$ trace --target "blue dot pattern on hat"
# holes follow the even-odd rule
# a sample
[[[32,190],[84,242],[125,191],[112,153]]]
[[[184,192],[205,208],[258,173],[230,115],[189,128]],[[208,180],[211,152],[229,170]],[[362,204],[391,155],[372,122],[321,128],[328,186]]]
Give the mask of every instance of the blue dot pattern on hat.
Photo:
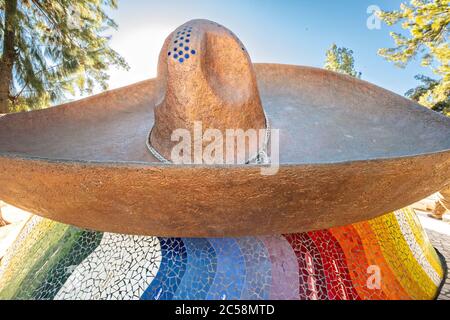
[[[173,44],[176,45],[173,50],[173,55],[171,51],[168,52],[168,56],[172,56],[174,60],[179,61],[177,62],[182,63],[191,58],[191,55],[195,55],[196,54],[196,50],[192,49],[188,46],[185,44],[190,43],[190,39],[188,39],[191,35],[192,31],[192,27],[188,26],[186,26],[181,30],[177,31],[177,35],[175,40],[174,40]],[[185,52],[182,51],[183,47]],[[190,49],[190,53],[189,55],[189,51]],[[178,46],[179,48],[175,47]]]

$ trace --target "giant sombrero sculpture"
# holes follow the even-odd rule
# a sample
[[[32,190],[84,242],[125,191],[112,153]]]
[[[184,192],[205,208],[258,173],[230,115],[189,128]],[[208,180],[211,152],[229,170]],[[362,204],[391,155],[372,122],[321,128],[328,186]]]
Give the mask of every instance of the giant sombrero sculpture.
[[[450,119],[428,110],[407,99],[363,81],[331,72],[307,67],[266,64],[252,64],[244,46],[229,30],[211,21],[193,20],[179,27],[166,39],[160,55],[157,78],[50,109],[7,115],[0,118],[0,199],[45,218],[33,217],[2,264],[0,272],[0,298],[195,299],[429,299],[435,297],[444,275],[444,267],[413,213],[402,208],[450,184]],[[196,147],[209,147],[196,133],[197,123],[225,136],[228,129],[263,132],[255,148],[248,140],[230,147],[222,140],[216,145],[235,152],[232,164],[206,163],[205,159],[189,164],[174,158],[173,132],[180,129],[191,137],[194,145],[181,151],[181,159],[193,160]],[[279,129],[279,153],[270,135],[271,128]],[[262,174],[262,169],[273,165],[280,163],[275,175]]]

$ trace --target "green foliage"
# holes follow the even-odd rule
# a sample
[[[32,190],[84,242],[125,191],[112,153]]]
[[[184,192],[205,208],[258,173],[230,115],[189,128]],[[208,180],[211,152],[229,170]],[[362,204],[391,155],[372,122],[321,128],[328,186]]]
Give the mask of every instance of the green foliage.
[[[354,62],[353,51],[347,48],[343,47],[338,47],[334,43],[326,53],[325,69],[345,74],[358,78],[361,78],[361,72],[357,72],[355,69]]]
[[[382,11],[377,14],[387,25],[391,26],[400,23],[402,28],[410,32],[408,36],[393,32],[390,33],[395,42],[396,47],[380,49],[379,54],[400,67],[405,67],[413,58],[420,57],[422,66],[431,68],[434,73],[439,76],[439,80],[432,82],[425,80],[424,84],[415,89],[420,95],[418,101],[424,105],[431,108],[439,104],[448,103],[448,98],[450,94],[450,45],[448,40],[450,17],[450,0],[411,0],[408,4],[401,4],[400,10],[392,11]]]
[[[45,107],[52,103],[62,102],[68,93],[73,94],[90,94],[96,86],[100,86],[103,90],[107,89],[108,74],[106,72],[110,66],[129,68],[124,59],[108,45],[110,38],[104,33],[111,28],[117,28],[117,24],[104,12],[108,8],[117,8],[117,0],[19,0],[17,4],[17,15],[13,23],[15,35],[14,46],[16,51],[13,68],[13,79],[10,84],[10,111],[20,111]],[[0,0],[0,43],[5,41],[5,0]],[[4,45],[0,44],[0,50],[3,54]]]
[[[433,91],[440,83],[439,81],[423,75],[416,75],[415,79],[423,83],[417,87],[406,92],[405,95],[410,98],[424,105],[431,105],[430,109],[444,114],[450,117],[450,99],[449,95],[445,100],[435,103],[430,95]]]

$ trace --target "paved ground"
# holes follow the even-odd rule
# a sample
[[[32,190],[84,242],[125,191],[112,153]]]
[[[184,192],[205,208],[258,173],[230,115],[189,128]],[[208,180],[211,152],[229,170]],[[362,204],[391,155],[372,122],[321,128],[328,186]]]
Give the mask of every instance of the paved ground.
[[[427,217],[425,213],[421,213],[416,210],[423,226],[424,226],[431,241],[434,247],[445,257],[448,267],[450,267],[450,224]],[[447,277],[440,294],[437,300],[450,300],[450,272],[448,272]]]
[[[450,236],[446,235],[440,233],[435,231],[427,230],[428,235],[433,245],[445,258],[447,262],[448,267],[450,264]],[[447,272],[447,278],[444,284],[440,294],[438,298],[440,300],[450,300],[450,274]]]

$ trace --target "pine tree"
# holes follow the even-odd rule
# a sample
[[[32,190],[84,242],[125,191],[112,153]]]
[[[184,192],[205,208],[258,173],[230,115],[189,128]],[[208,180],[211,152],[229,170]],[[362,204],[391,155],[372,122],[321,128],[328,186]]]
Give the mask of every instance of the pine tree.
[[[47,107],[52,103],[61,102],[69,94],[89,94],[98,86],[106,90],[108,77],[106,70],[111,66],[128,68],[124,59],[108,45],[110,38],[106,34],[107,30],[118,27],[105,11],[109,8],[117,8],[117,0],[0,0],[0,113],[5,113]]]
[[[431,69],[439,78],[436,82],[429,82],[430,78],[426,79],[421,76],[417,76],[418,80],[425,80],[424,84],[417,87],[415,96],[417,101],[428,107],[433,108],[441,106],[449,101],[450,91],[450,46],[448,37],[449,33],[450,13],[450,0],[412,0],[407,4],[401,4],[400,10],[392,11],[382,11],[377,14],[387,25],[392,26],[400,23],[403,29],[410,32],[407,35],[393,32],[390,33],[395,42],[396,47],[392,48],[384,48],[379,50],[379,54],[400,67],[404,67],[414,58],[419,57],[423,66]],[[423,89],[428,85],[427,90]],[[420,96],[417,95],[420,91]]]
[[[326,54],[325,69],[345,74],[358,78],[361,78],[361,72],[356,71],[354,64],[355,63],[353,55],[353,51],[347,48],[343,47],[338,47],[335,43],[327,50]]]
[[[430,95],[437,86],[440,85],[440,81],[431,78],[423,75],[416,75],[415,79],[421,82],[422,84],[412,89],[408,90],[404,95],[424,105],[432,103],[430,108],[435,111],[442,113],[450,117],[450,96],[446,96],[448,98],[442,101],[433,103],[430,96]],[[430,99],[428,102],[426,99]]]

